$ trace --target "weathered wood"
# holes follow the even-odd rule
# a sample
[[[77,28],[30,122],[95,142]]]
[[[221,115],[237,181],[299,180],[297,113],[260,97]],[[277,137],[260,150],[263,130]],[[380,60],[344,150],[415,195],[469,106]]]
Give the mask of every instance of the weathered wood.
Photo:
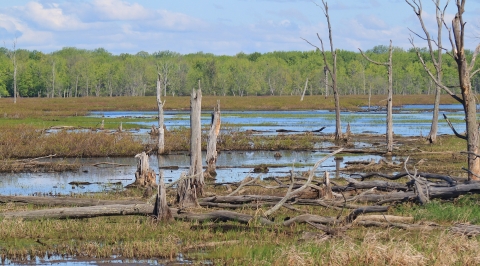
[[[456,224],[450,228],[450,232],[451,232],[454,234],[458,234],[465,235],[470,237],[474,237],[480,234],[480,227],[479,225],[475,225],[459,223],[460,224]]]
[[[344,223],[347,224],[351,223],[361,214],[375,212],[384,212],[388,211],[389,207],[390,206],[368,206],[364,207],[356,209],[349,214],[344,220]]]
[[[159,176],[160,174],[158,189],[153,212],[154,218],[155,216],[157,220],[164,221],[169,221],[173,220],[173,217],[170,209],[168,206],[166,196],[166,190],[164,180],[163,170],[160,170]]]
[[[208,213],[200,213],[202,214],[194,213],[184,213],[176,214],[174,218],[180,219],[184,219],[192,221],[236,221],[241,223],[245,223],[257,222],[264,225],[272,225],[275,223],[263,217],[254,217],[254,216],[230,211],[220,210],[221,211],[216,211]]]
[[[354,222],[356,223],[360,221],[376,221],[381,222],[400,223],[411,223],[415,222],[413,217],[405,216],[384,215],[361,215],[356,218]]]
[[[376,176],[385,178],[391,180],[395,180],[408,176],[408,172],[401,172],[397,174],[393,175],[389,175],[381,173],[375,172],[370,172],[372,173],[360,174],[357,173],[349,175],[352,176],[360,176],[362,181],[368,178],[374,177]],[[417,172],[417,175],[423,177],[427,179],[432,179],[441,180],[446,182],[453,186],[458,182],[454,180],[456,179],[461,179],[459,178],[454,178],[447,176],[438,174],[421,172]]]
[[[102,216],[115,216],[122,215],[145,214],[151,214],[153,211],[153,206],[149,204],[140,204],[122,205],[116,204],[118,205],[109,205],[97,206],[83,207],[63,208],[59,208],[42,210],[26,211],[8,212],[0,213],[0,217],[7,219],[18,218],[29,220],[48,219],[46,218],[53,219],[80,218],[88,218]]]
[[[204,174],[205,178],[215,178],[217,174],[216,171],[216,162],[218,157],[216,148],[217,138],[220,132],[221,119],[220,116],[220,101],[217,101],[217,105],[212,114],[211,125],[208,137],[207,147],[206,160],[207,168]]]
[[[137,170],[135,173],[135,179],[134,183],[128,185],[127,187],[137,187],[144,188],[148,187],[153,188],[157,186],[156,181],[156,176],[154,171],[150,168],[148,155],[144,152],[140,153],[142,154],[138,154],[134,157],[137,158]]]
[[[382,191],[407,191],[408,189],[407,185],[400,183],[395,182],[379,181],[364,181],[362,182],[350,182],[347,186],[351,188],[358,189],[370,189],[375,187],[377,190]]]
[[[325,199],[326,200],[330,200],[334,198],[332,190],[330,183],[329,173],[326,170],[325,173],[325,180],[324,180],[321,192],[321,197]]]
[[[309,214],[303,214],[305,215],[300,215],[287,220],[283,222],[284,227],[285,226],[291,226],[292,224],[299,223],[304,223],[309,222],[323,224],[334,224],[339,222],[340,221],[333,217],[327,217]]]
[[[157,80],[157,95],[156,95],[158,110],[158,126],[157,153],[162,155],[165,151],[165,141],[164,120],[164,114],[163,107],[165,103],[161,101],[161,77],[160,73],[158,73]]]
[[[190,177],[179,183],[177,194],[177,199],[176,201],[180,208],[193,207],[198,207],[197,197],[199,197],[203,194],[204,178],[202,166],[201,149],[201,105],[202,95],[200,87],[197,91],[193,90],[191,97],[191,104],[190,127],[191,134],[190,147],[190,168],[188,176]]]
[[[81,198],[59,197],[45,197],[23,196],[0,196],[0,203],[7,203],[11,202],[17,204],[32,204],[36,205],[57,206],[88,206],[111,205],[122,205],[139,204],[143,204],[145,201],[135,200],[104,200]]]

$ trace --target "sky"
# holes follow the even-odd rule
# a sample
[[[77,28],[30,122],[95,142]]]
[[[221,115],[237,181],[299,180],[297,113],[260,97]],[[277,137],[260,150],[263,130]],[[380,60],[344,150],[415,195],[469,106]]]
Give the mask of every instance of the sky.
[[[321,46],[316,34],[322,38],[326,50],[330,49],[329,45],[327,21],[322,8],[321,0],[281,0],[0,0],[0,40],[6,48],[12,49],[15,42],[17,49],[37,50],[48,53],[68,47],[91,50],[98,48],[103,48],[114,54],[128,53],[133,54],[142,51],[150,53],[167,50],[184,54],[201,52],[219,55],[233,55],[241,53],[284,51],[308,51],[316,49],[305,40],[317,46]],[[412,9],[404,0],[327,0],[332,30],[334,48],[352,51],[367,50],[377,45],[388,45],[392,39],[393,45],[407,49],[412,47],[408,39],[413,36],[416,46],[424,47],[425,43],[409,30],[422,34],[419,22]],[[467,0],[464,17],[466,23],[466,48],[473,50],[480,41],[480,0]],[[425,22],[432,35],[436,37],[435,9],[431,0],[423,0],[423,14]],[[455,0],[451,0],[447,10],[446,20],[450,22],[455,13]],[[441,0],[442,7],[446,0]]]

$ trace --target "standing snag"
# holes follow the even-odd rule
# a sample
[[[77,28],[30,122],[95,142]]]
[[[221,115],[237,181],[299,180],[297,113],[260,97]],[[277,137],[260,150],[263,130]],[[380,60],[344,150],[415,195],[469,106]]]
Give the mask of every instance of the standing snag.
[[[452,28],[448,27],[446,22],[442,19],[443,24],[448,30],[451,47],[451,51],[446,53],[454,58],[459,76],[459,86],[461,90],[462,97],[460,98],[454,93],[436,77],[433,74],[427,66],[423,58],[414,43],[413,38],[410,38],[410,42],[416,51],[417,55],[425,70],[433,81],[452,97],[462,104],[465,112],[466,136],[455,134],[459,137],[467,140],[468,168],[468,180],[480,180],[480,160],[478,156],[480,150],[479,141],[479,130],[477,122],[476,99],[475,92],[472,90],[471,79],[480,69],[474,69],[476,58],[480,50],[480,45],[477,46],[469,63],[466,57],[464,42],[465,30],[465,22],[463,20],[463,14],[465,11],[465,0],[455,0],[457,12],[452,20]],[[438,46],[438,49],[446,50],[444,47]],[[418,3],[418,9],[421,10],[421,5]],[[416,11],[415,7],[407,1]],[[412,2],[416,5],[416,0]],[[440,7],[436,5],[437,10]]]
[[[327,97],[327,84],[328,82],[327,77],[329,72],[332,80],[332,88],[334,96],[336,125],[335,130],[335,139],[336,141],[340,140],[342,136],[340,114],[340,103],[338,90],[337,83],[337,51],[335,48],[334,50],[330,19],[328,11],[328,3],[322,0],[323,7],[321,7],[327,20],[328,26],[330,45],[331,52],[333,64],[333,67],[330,67],[327,61],[327,57],[324,50],[323,41],[319,34],[317,32],[317,36],[321,44],[321,48],[304,39],[308,43],[319,50],[322,54],[325,66],[324,70],[326,77],[326,86],[325,97]]]
[[[157,96],[158,116],[158,133],[157,150],[157,154],[163,154],[164,152],[165,141],[164,140],[165,136],[164,123],[164,116],[163,107],[165,102],[161,102],[161,78],[160,73],[158,73],[157,84]]]
[[[393,72],[392,55],[393,49],[392,45],[392,41],[390,39],[389,54],[389,61],[386,63],[382,63],[372,60],[364,54],[360,48],[359,50],[364,58],[368,60],[368,61],[377,65],[383,65],[387,67],[389,85],[388,85],[387,108],[386,134],[387,150],[387,154],[391,154],[393,150],[393,105],[392,101],[393,89]]]
[[[217,101],[217,106],[212,113],[211,126],[208,137],[207,150],[206,158],[207,168],[204,174],[206,178],[215,178],[217,174],[216,171],[216,163],[218,155],[216,148],[217,138],[219,134],[220,130],[221,121],[220,114],[220,101]]]
[[[138,154],[134,157],[137,158],[137,170],[135,173],[135,182],[127,186],[127,187],[131,187],[148,188],[148,187],[153,188],[157,186],[156,181],[156,177],[155,172],[151,169],[150,168],[149,163],[149,159],[148,155],[144,152],[140,153],[142,154]]]
[[[193,207],[198,207],[197,197],[203,195],[204,178],[202,166],[201,145],[201,103],[202,95],[200,87],[197,91],[193,90],[191,97],[191,104],[190,127],[191,134],[190,147],[190,169],[187,177],[183,172],[181,179],[183,179],[179,184],[177,194],[177,202],[180,208]]]

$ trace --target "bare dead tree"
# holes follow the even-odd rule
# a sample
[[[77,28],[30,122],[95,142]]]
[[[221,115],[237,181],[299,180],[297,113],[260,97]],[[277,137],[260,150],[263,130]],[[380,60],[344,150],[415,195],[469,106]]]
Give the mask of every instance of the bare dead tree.
[[[166,102],[162,102],[161,97],[161,77],[160,73],[158,73],[157,82],[157,96],[158,116],[158,132],[157,151],[158,155],[162,154],[164,153],[165,143],[164,119],[164,114],[163,107],[165,103]]]
[[[177,203],[182,208],[199,206],[198,204],[197,197],[203,195],[204,177],[202,170],[201,145],[201,105],[202,95],[200,87],[200,80],[199,82],[199,89],[192,91],[191,99],[190,132],[191,130],[190,153],[190,168],[188,177],[179,183],[177,194]]]
[[[425,70],[433,81],[451,96],[463,105],[465,114],[466,132],[466,136],[455,134],[459,137],[467,140],[468,168],[468,180],[478,180],[480,175],[480,160],[474,154],[479,154],[479,130],[476,117],[476,97],[471,85],[471,79],[480,69],[473,70],[477,56],[480,51],[480,45],[477,46],[473,54],[470,62],[467,62],[464,43],[465,29],[465,23],[463,19],[463,14],[465,11],[465,0],[455,0],[457,11],[452,21],[452,26],[450,29],[444,19],[442,22],[448,31],[449,35],[449,39],[451,46],[451,51],[447,51],[447,54],[453,57],[457,65],[457,69],[459,76],[459,85],[462,94],[461,98],[452,92],[442,81],[438,80],[427,66],[414,43],[413,38],[410,38],[410,42],[417,52],[419,59]],[[446,50],[445,48],[437,45],[438,49]],[[439,5],[435,7],[439,10]]]
[[[414,32],[414,34],[418,36],[427,42],[428,47],[431,59],[433,63],[435,69],[435,73],[437,81],[441,83],[443,74],[442,71],[442,33],[443,23],[447,6],[448,6],[449,0],[446,3],[443,9],[440,9],[440,0],[435,0],[436,10],[437,34],[436,44],[437,48],[436,53],[431,42],[435,42],[432,38],[424,23],[422,15],[423,9],[421,0],[412,0],[405,0],[412,8],[414,12],[418,18],[425,36],[421,36]],[[432,143],[436,142],[437,133],[438,129],[439,107],[440,103],[441,87],[436,84],[435,89],[435,96],[432,121],[430,132],[426,138]]]
[[[16,104],[17,98],[17,67],[16,52],[16,48],[17,40],[15,37],[15,39],[13,42],[13,50],[8,53],[8,55],[10,58],[12,62],[13,66],[13,88],[14,92],[13,94],[14,100],[14,104]]]
[[[220,112],[220,102],[218,99],[216,107],[212,113],[211,126],[208,137],[207,146],[207,151],[206,158],[207,168],[204,174],[206,178],[213,178],[217,176],[216,169],[216,163],[218,155],[216,148],[217,138],[219,134],[220,130],[221,123]]]
[[[389,60],[385,63],[381,63],[373,60],[366,56],[360,48],[359,50],[364,58],[368,60],[368,61],[377,65],[382,65],[387,67],[389,85],[388,86],[387,107],[386,130],[387,154],[391,154],[393,150],[393,120],[392,115],[393,111],[392,109],[393,87],[393,72],[392,55],[393,49],[392,45],[392,41],[390,39],[389,54]]]
[[[332,85],[331,85],[334,96],[335,108],[336,119],[335,136],[335,140],[340,140],[342,136],[340,114],[340,103],[337,85],[337,52],[334,48],[333,43],[332,32],[329,14],[328,11],[328,5],[326,1],[322,0],[322,6],[321,6],[314,2],[318,6],[322,9],[327,20],[329,35],[330,47],[332,58],[332,67],[330,67],[327,61],[327,57],[324,49],[323,40],[317,32],[317,36],[320,42],[321,46],[319,47],[304,39],[308,43],[319,50],[322,54],[325,66],[324,70],[326,74],[329,73],[332,80]],[[326,91],[327,94],[327,88]]]

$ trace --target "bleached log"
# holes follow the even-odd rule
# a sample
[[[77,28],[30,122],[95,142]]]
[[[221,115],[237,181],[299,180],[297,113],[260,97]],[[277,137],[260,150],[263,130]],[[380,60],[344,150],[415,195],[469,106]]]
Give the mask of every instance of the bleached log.
[[[35,205],[56,206],[89,206],[112,205],[123,205],[138,204],[142,204],[145,202],[138,200],[103,200],[83,198],[57,197],[45,197],[23,196],[0,196],[0,203],[9,203],[9,202],[17,204],[31,204]]]

